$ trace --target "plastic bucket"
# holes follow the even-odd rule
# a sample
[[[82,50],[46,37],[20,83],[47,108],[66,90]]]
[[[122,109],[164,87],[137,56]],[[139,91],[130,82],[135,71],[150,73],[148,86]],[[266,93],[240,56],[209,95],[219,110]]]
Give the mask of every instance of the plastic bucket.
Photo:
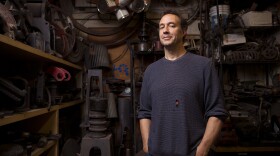
[[[224,29],[227,25],[227,20],[230,13],[230,9],[229,5],[218,5],[219,13],[219,18],[221,19],[220,23],[221,21],[221,25]],[[214,6],[210,8],[209,14],[211,25],[212,30],[214,30],[215,26],[218,26],[217,6]]]

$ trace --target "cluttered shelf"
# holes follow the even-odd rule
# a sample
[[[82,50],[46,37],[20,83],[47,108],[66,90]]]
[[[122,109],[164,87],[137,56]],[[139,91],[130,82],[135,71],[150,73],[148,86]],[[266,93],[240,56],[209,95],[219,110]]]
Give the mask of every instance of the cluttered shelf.
[[[82,100],[76,100],[74,101],[62,103],[58,105],[51,106],[50,108],[46,108],[32,109],[28,111],[15,114],[11,115],[5,116],[2,118],[0,118],[0,126],[1,126],[13,123],[15,122],[24,120],[30,118],[34,117],[48,113],[61,109],[73,106],[79,104],[80,104],[84,101]]]
[[[38,49],[36,49],[30,46],[18,41],[12,39],[6,36],[2,35],[0,35],[0,40],[1,54],[0,54],[3,59],[3,56],[8,57],[12,56],[12,57],[26,61],[30,60],[35,61],[33,60],[45,62],[50,62],[59,64],[67,66],[78,70],[82,70],[83,68],[80,66],[67,61],[63,59],[44,52]]]

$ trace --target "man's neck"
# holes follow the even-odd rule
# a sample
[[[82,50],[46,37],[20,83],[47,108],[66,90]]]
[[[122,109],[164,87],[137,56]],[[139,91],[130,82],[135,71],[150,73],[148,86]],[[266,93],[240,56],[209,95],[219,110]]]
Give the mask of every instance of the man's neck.
[[[186,52],[186,51],[183,46],[182,48],[170,50],[171,49],[166,49],[165,47],[165,57],[168,61],[169,60],[173,61],[179,58],[185,54]]]

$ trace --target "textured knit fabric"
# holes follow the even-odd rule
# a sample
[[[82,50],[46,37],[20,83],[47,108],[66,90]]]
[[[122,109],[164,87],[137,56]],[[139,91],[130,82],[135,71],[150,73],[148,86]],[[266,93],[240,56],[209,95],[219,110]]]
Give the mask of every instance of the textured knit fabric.
[[[227,113],[224,108],[223,97],[218,76],[214,66],[210,59],[190,53],[187,53],[173,62],[164,58],[163,58],[153,63],[146,69],[142,86],[140,98],[140,108],[138,114],[138,119],[147,118],[151,119],[151,125],[148,143],[149,153],[154,156],[191,156],[195,155],[196,149],[202,138],[206,127],[207,119],[212,116],[221,117],[226,117]]]

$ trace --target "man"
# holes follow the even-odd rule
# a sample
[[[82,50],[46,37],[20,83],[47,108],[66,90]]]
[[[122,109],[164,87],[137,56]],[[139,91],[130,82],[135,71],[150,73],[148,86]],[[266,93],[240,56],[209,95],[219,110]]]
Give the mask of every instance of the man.
[[[152,156],[207,156],[213,143],[219,134],[222,126],[222,121],[226,118],[228,114],[224,108],[223,97],[215,67],[209,58],[189,53],[185,49],[183,45],[184,31],[183,27],[184,23],[182,19],[176,12],[169,11],[164,13],[159,23],[159,37],[164,49],[165,56],[161,59],[153,63],[146,69],[142,86],[140,98],[140,108],[138,114],[140,121],[140,127],[143,144],[143,151]]]

